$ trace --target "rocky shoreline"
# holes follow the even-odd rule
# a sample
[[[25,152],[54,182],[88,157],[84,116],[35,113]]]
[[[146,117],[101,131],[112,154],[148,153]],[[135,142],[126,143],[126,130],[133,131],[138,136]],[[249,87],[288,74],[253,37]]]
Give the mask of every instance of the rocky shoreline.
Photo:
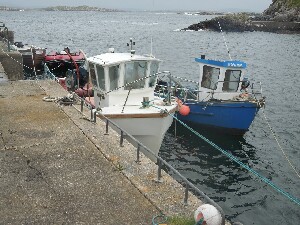
[[[224,16],[219,16],[214,18],[210,20],[202,21],[198,23],[190,25],[186,28],[180,29],[184,31],[191,30],[197,31],[202,30],[209,30],[218,31],[222,30],[228,32],[260,31],[266,32],[283,33],[300,33],[300,2],[296,0],[273,0],[272,4],[261,14],[240,13],[234,14],[228,14]]]
[[[196,31],[206,30],[219,31],[221,30],[227,32],[242,32],[251,31],[249,32],[257,31],[268,32],[281,33],[285,33],[289,34],[294,33],[300,33],[300,22],[294,22],[263,20],[259,20],[255,17],[246,16],[242,16],[238,14],[234,15],[228,15],[224,16],[216,17],[210,20],[202,21],[196,24],[191,25],[186,28],[180,29],[183,31],[191,30]]]

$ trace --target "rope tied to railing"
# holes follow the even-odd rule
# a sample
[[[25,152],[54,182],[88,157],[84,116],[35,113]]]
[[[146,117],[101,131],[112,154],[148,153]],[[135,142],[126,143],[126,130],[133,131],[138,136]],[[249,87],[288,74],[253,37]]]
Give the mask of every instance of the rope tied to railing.
[[[205,137],[196,131],[180,120],[175,116],[169,113],[170,117],[171,116],[182,125],[185,127],[197,136],[206,142],[219,151],[230,159],[238,164],[245,169],[253,174],[261,180],[270,186],[279,193],[283,195],[299,206],[300,206],[300,200],[287,192],[280,188],[276,185],[270,180],[257,172],[253,169],[251,168],[247,165],[243,163],[238,159],[230,153],[227,151],[226,151]],[[160,107],[154,106],[152,106],[158,108]]]
[[[263,115],[266,122],[268,126],[268,127],[270,130],[279,148],[282,152],[284,156],[288,162],[290,166],[296,174],[298,177],[299,178],[300,178],[300,174],[297,171],[295,167],[292,163],[289,158],[280,144],[278,139],[275,133],[275,132],[271,126],[268,120],[264,111],[263,109]]]

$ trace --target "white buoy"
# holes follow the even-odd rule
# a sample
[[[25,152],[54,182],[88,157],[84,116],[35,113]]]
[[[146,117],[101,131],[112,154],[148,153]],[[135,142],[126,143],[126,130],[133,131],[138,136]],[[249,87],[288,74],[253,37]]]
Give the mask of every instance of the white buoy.
[[[203,224],[204,221],[208,225],[221,225],[222,221],[222,217],[219,211],[213,206],[209,204],[204,204],[200,206],[199,206],[195,212],[194,214],[194,218],[196,222],[199,222],[201,219]]]

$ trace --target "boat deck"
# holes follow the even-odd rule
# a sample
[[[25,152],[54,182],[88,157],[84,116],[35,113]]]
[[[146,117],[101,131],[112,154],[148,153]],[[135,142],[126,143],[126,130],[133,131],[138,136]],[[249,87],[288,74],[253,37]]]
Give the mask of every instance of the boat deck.
[[[124,140],[124,147],[119,147],[119,135],[109,128],[109,135],[105,135],[105,123],[99,119],[96,124],[89,121],[90,110],[84,108],[84,114],[79,113],[80,103],[72,106],[65,106],[52,102],[43,101],[43,97],[47,96],[58,97],[66,96],[67,92],[58,84],[53,81],[17,81],[0,83],[0,207],[0,224],[78,224],[151,224],[153,216],[158,215],[160,210],[168,215],[183,215],[192,217],[195,210],[201,203],[194,195],[190,194],[188,207],[183,204],[184,188],[168,175],[163,172],[163,183],[156,183],[157,166],[145,157],[141,156],[141,163],[136,163],[136,149],[129,143]]]

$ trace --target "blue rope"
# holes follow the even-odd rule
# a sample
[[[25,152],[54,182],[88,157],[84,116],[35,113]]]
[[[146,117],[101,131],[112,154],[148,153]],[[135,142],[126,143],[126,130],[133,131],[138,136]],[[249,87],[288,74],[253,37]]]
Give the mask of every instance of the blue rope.
[[[152,225],[158,225],[167,221],[167,217],[163,214],[159,214],[161,215],[157,215],[152,218]],[[162,218],[160,222],[155,221],[159,218]]]
[[[235,162],[256,176],[269,185],[273,188],[278,192],[282,194],[295,203],[299,206],[300,206],[300,200],[287,192],[283,190],[277,186],[271,181],[265,177],[261,175],[257,172],[245,164],[238,160],[238,159],[228,152],[224,150],[220,147],[208,139],[203,136],[180,120],[175,116],[169,113],[170,117],[171,116],[181,124],[188,129],[193,133],[222,153]],[[158,107],[151,105],[156,108],[160,109],[162,109]]]
[[[177,117],[170,114],[171,116],[185,127],[202,139],[209,144],[218,150],[232,160],[237,163],[242,167],[252,173],[266,183],[272,187],[277,191],[285,196],[295,203],[299,206],[300,206],[300,200],[295,197],[291,195],[287,192],[283,190],[277,186],[271,181],[265,177],[261,175],[257,172],[245,164],[240,161],[235,157],[231,154],[224,150],[220,147],[194,130],[190,127],[177,118]]]

